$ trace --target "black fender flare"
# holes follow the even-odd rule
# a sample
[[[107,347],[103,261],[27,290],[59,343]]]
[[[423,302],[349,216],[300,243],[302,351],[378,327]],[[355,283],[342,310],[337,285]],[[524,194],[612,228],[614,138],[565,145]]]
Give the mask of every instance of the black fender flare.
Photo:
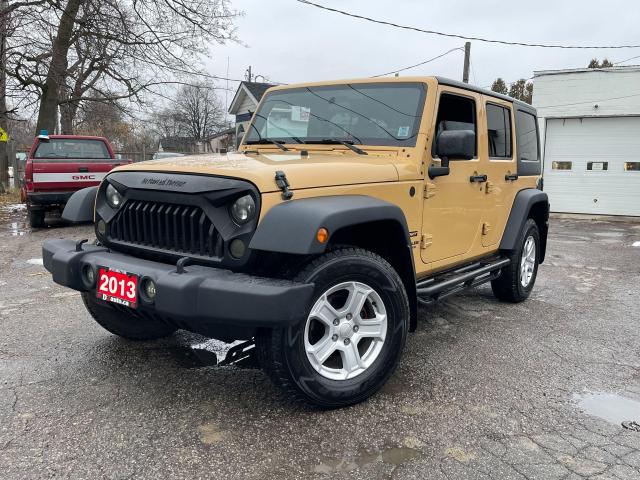
[[[380,199],[363,195],[337,195],[294,200],[282,203],[271,208],[260,222],[249,246],[250,249],[290,254],[309,255],[324,253],[333,235],[343,229],[354,226],[383,221],[397,222],[403,232],[404,244],[398,247],[404,249],[402,271],[398,271],[403,281],[409,300],[411,313],[410,330],[415,330],[417,322],[417,302],[415,272],[412,247],[407,223],[404,213],[400,207]],[[318,229],[324,227],[329,231],[329,240],[324,243],[319,243],[316,237]]]
[[[62,218],[67,221],[76,223],[87,222],[92,222],[94,219],[94,209],[98,186],[92,186],[77,191],[71,196],[66,204],[62,214]]]
[[[537,189],[529,188],[520,191],[516,194],[500,245],[500,250],[507,251],[512,251],[516,248],[519,235],[524,225],[528,218],[533,218],[539,226],[541,244],[540,263],[544,261],[546,250],[548,228],[549,210],[549,204],[548,195],[544,192]]]
[[[403,211],[396,205],[373,197],[361,195],[338,195],[295,200],[279,204],[271,208],[260,222],[249,245],[250,249],[295,254],[319,254],[324,252],[329,241],[323,244],[317,241],[316,234],[319,228],[326,227],[330,236],[342,228],[354,225],[384,220],[395,220],[403,227],[406,243],[410,245],[408,229]]]

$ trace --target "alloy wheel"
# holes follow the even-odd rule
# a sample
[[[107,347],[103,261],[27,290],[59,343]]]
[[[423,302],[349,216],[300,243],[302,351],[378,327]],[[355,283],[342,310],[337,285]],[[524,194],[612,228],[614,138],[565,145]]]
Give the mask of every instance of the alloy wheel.
[[[323,293],[315,303],[307,319],[304,335],[307,358],[315,370],[323,377],[334,380],[345,380],[353,378],[365,372],[373,363],[379,355],[383,347],[387,331],[387,314],[385,306],[380,296],[372,287],[360,282],[345,282],[334,286]]]
[[[520,263],[520,280],[522,287],[526,288],[530,283],[535,270],[536,258],[536,245],[534,237],[530,235],[526,240],[524,245]]]

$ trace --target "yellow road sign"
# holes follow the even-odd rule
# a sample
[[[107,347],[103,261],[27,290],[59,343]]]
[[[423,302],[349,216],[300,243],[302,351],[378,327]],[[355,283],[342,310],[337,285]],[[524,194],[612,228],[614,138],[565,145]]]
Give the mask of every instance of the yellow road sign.
[[[7,132],[0,128],[0,142],[7,142],[8,140],[8,136]]]

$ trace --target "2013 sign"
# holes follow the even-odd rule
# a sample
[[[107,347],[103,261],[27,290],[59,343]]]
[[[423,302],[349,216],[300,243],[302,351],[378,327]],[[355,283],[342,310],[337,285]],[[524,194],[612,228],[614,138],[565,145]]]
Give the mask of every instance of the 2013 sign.
[[[136,308],[137,304],[137,290],[138,278],[136,275],[110,270],[104,267],[99,267],[98,274],[97,297],[105,301],[116,303],[132,308]]]

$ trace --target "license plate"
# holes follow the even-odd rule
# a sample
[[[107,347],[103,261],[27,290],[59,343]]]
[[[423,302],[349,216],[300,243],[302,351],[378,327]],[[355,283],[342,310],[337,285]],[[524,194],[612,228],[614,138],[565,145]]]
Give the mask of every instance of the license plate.
[[[103,267],[98,267],[97,297],[102,300],[115,303],[132,308],[137,308],[137,291],[138,279],[137,275],[123,272]]]

